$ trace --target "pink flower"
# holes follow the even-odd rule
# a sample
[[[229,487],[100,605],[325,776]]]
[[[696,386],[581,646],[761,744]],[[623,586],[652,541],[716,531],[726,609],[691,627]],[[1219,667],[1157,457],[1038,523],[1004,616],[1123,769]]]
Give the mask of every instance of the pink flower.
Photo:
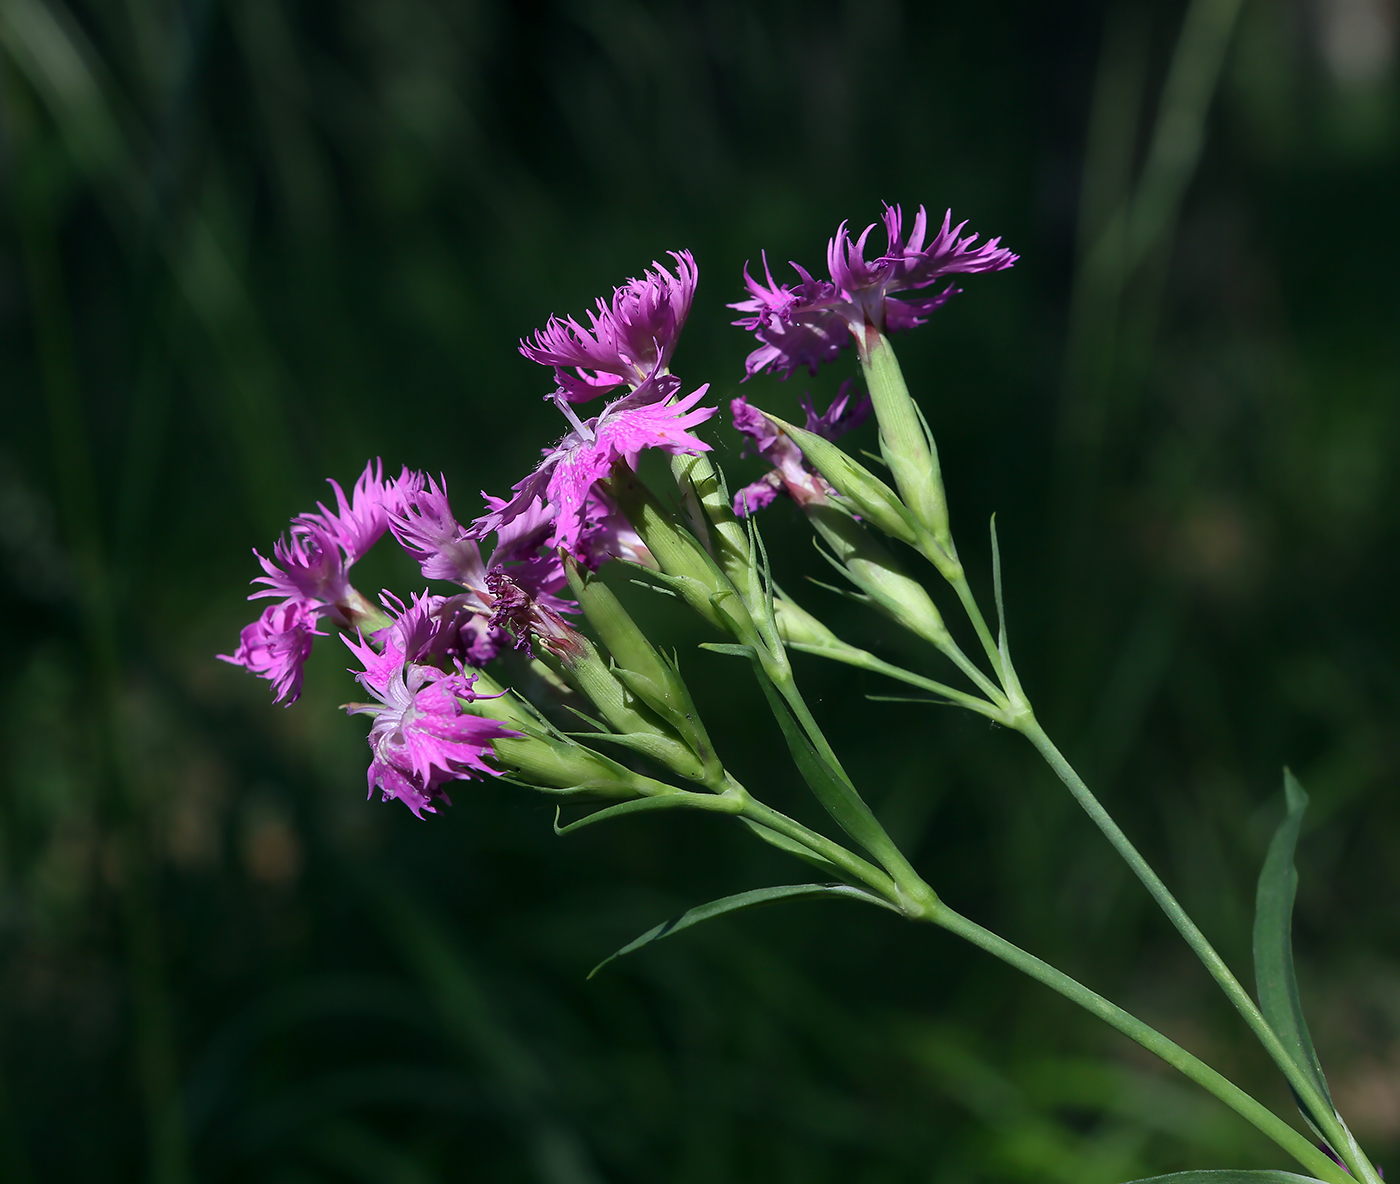
[[[740,395],[731,402],[731,412],[735,428],[751,438],[758,452],[774,466],[770,472],[735,495],[733,511],[741,517],[769,505],[780,492],[785,492],[801,505],[822,501],[835,493],[826,481],[808,465],[796,443]],[[808,396],[802,398],[807,430],[832,441],[859,426],[870,415],[871,403],[868,394],[852,403],[848,395],[849,381],[843,384],[840,391],[825,413],[818,415]]]
[[[278,597],[302,599],[333,616],[346,605],[352,590],[347,577],[350,569],[388,529],[390,514],[399,510],[421,485],[422,477],[405,469],[397,480],[383,481],[381,461],[370,462],[354,486],[352,499],[347,499],[341,486],[334,480],[328,481],[336,493],[337,508],[333,510],[318,502],[318,511],[299,515],[292,520],[290,534],[275,542],[271,561],[255,552],[266,573],[252,582],[267,585],[249,598]]]
[[[785,376],[801,365],[814,373],[819,363],[832,360],[853,334],[862,335],[867,326],[883,333],[917,326],[959,290],[951,285],[922,298],[895,299],[893,293],[924,289],[947,275],[977,273],[1011,267],[1018,259],[995,238],[977,247],[977,234],[959,237],[966,223],[953,227],[949,210],[939,231],[925,244],[928,228],[925,210],[921,206],[907,241],[903,236],[901,207],[887,205],[882,219],[887,241],[886,252],[869,262],[865,257],[867,240],[874,229],[873,223],[853,242],[844,222],[827,248],[830,283],[816,280],[794,262],[800,282],[792,288],[776,284],[764,259],[767,288],[743,272],[750,298],[730,306],[745,315],[733,323],[755,334],[761,344],[746,360],[747,376],[774,369]]]
[[[548,452],[535,471],[514,486],[515,497],[497,505],[473,525],[477,536],[507,527],[523,514],[543,515],[545,506],[551,511],[552,531],[547,545],[564,549],[584,560],[589,550],[586,539],[595,502],[595,483],[609,474],[616,462],[623,461],[635,469],[638,456],[646,448],[657,448],[676,455],[708,451],[710,447],[689,431],[715,414],[718,408],[695,406],[708,391],[708,383],[683,398],[673,398],[681,384],[674,376],[653,374],[635,391],[607,405],[600,415],[582,423],[562,399],[555,400],[574,428]]]
[[[385,481],[381,461],[369,462],[348,497],[339,482],[329,480],[336,497],[334,510],[319,502],[317,510],[294,517],[288,535],[275,541],[271,560],[254,551],[265,573],[252,582],[266,586],[250,595],[249,600],[276,596],[282,600],[242,631],[236,654],[219,656],[273,682],[279,700],[296,701],[302,685],[301,669],[312,647],[311,637],[324,635],[314,627],[325,616],[344,627],[352,627],[363,600],[349,582],[349,570],[387,530],[390,514],[399,510],[421,485],[421,476],[404,469],[398,479]]]
[[[656,261],[639,279],[631,279],[614,293],[610,307],[599,298],[596,313],[589,313],[587,330],[572,318],[551,317],[544,329],[537,331],[532,343],[522,340],[519,349],[529,359],[554,368],[556,381],[564,398],[571,402],[584,402],[620,385],[640,386],[652,373],[667,367],[690,308],[699,273],[689,251],[669,252],[675,263],[675,274]]]
[[[485,568],[478,543],[455,519],[448,501],[445,478],[420,480],[420,486],[389,521],[389,526],[400,545],[419,562],[422,573],[426,578],[452,581],[473,588],[484,588]]]
[[[325,636],[315,628],[317,615],[304,601],[290,600],[266,608],[259,618],[241,631],[239,644],[233,655],[216,655],[221,660],[245,667],[250,672],[271,682],[276,693],[275,701],[293,703],[301,694],[304,664],[311,652],[313,636]]]
[[[384,801],[399,798],[418,816],[434,812],[437,798],[450,804],[444,785],[451,781],[482,774],[495,776],[499,772],[488,764],[493,739],[520,735],[489,719],[465,712],[460,700],[473,700],[472,677],[406,661],[393,670],[385,680],[363,681],[378,703],[346,705],[348,713],[374,716],[368,739],[372,757],[367,776],[370,793],[379,788]]]

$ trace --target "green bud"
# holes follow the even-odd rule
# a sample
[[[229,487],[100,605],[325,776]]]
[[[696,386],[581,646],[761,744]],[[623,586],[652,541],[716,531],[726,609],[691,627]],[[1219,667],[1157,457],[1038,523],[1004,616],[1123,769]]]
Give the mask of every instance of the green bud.
[[[479,674],[475,686],[480,697],[465,705],[467,711],[498,721],[522,736],[498,738],[492,743],[498,763],[509,773],[528,784],[546,791],[623,799],[677,792],[673,788],[637,773],[603,755],[556,733],[550,726],[510,691],[506,692],[487,675]]]
[[[916,521],[927,530],[947,554],[953,554],[946,501],[935,443],[909,393],[896,357],[887,338],[868,328],[859,351],[864,374],[879,425],[881,452],[893,476],[901,497]]]
[[[856,461],[833,442],[764,412],[765,416],[796,443],[806,459],[834,489],[850,501],[860,515],[886,534],[910,545],[918,544],[918,525],[895,491],[868,469]]]
[[[712,781],[717,784],[722,780],[723,772],[685,683],[675,666],[658,651],[626,611],[610,588],[567,556],[564,564],[571,588],[588,620],[609,652],[613,662],[612,674],[629,690],[656,712],[678,734],[705,765]]]
[[[734,585],[696,538],[677,524],[635,474],[623,463],[618,463],[604,485],[658,563],[666,584],[711,624],[750,644],[758,634],[749,611]]]
[[[776,620],[781,637],[787,644],[815,648],[841,648],[844,643],[822,622],[785,596],[776,596],[774,602]]]
[[[708,772],[704,763],[676,733],[652,711],[635,691],[616,676],[591,642],[580,634],[580,643],[573,652],[561,658],[563,670],[597,709],[613,732],[610,739],[640,752],[689,780],[704,781]]]
[[[697,534],[703,535],[705,518],[713,528],[710,549],[721,569],[743,594],[752,611],[753,600],[748,587],[751,569],[750,544],[746,529],[733,512],[731,499],[722,474],[704,454],[674,456],[671,461],[672,473],[684,495],[692,496],[703,510],[704,518],[697,523]]]
[[[836,506],[814,504],[806,507],[807,516],[841,568],[856,586],[869,597],[873,604],[898,623],[941,649],[951,640],[940,614],[923,586],[903,573],[894,559],[859,523]]]

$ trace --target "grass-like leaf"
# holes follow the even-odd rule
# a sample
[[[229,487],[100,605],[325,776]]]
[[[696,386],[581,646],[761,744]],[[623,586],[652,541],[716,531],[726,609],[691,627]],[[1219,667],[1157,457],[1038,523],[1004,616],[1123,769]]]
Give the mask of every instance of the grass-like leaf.
[[[892,909],[889,904],[863,889],[843,884],[821,884],[784,885],[752,890],[725,897],[694,908],[651,929],[598,964],[589,974],[589,979],[616,959],[657,941],[707,920],[730,913],[780,901],[824,897],[845,897]]]
[[[1128,1184],[1322,1184],[1314,1178],[1280,1170],[1211,1169],[1207,1170],[1191,1170],[1132,1181]]]
[[[1258,881],[1253,941],[1257,993],[1263,1014],[1299,1068],[1306,1074],[1323,1098],[1332,1101],[1304,1016],[1296,982],[1291,936],[1292,915],[1297,883],[1294,855],[1302,821],[1309,797],[1289,770],[1284,771],[1284,787],[1287,811],[1271,842]]]

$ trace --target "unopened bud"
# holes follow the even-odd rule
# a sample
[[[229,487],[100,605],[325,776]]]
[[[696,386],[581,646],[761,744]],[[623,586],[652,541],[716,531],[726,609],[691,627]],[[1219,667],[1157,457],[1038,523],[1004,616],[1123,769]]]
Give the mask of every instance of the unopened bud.
[[[894,478],[896,487],[907,508],[946,553],[952,553],[946,500],[935,443],[909,393],[896,357],[887,339],[868,326],[859,351],[864,375],[878,421],[881,452]]]
[[[809,520],[832,552],[834,558],[851,580],[881,611],[906,628],[940,648],[949,641],[949,635],[939,612],[923,586],[903,573],[894,559],[859,523],[833,505],[813,505],[806,508]]]
[[[917,527],[910,513],[893,490],[872,472],[851,457],[835,443],[817,434],[797,427],[765,412],[766,417],[792,439],[807,460],[835,490],[848,500],[858,513],[884,533],[912,545],[917,545]]]
[[[530,785],[548,791],[625,799],[674,792],[673,788],[639,774],[603,755],[556,733],[519,700],[484,674],[478,674],[473,687],[478,697],[463,705],[466,711],[496,720],[523,735],[499,738],[491,742],[498,762],[509,774]]]

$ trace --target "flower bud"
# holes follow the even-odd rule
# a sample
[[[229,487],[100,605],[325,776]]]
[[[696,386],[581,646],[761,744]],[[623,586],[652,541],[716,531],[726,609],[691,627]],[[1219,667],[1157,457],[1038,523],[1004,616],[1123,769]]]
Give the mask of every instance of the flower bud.
[[[673,788],[629,769],[601,754],[558,734],[510,692],[505,692],[486,675],[478,673],[474,685],[478,697],[463,706],[466,710],[500,722],[523,735],[492,740],[497,762],[509,773],[527,784],[546,791],[623,799],[677,792]]]
[[[608,491],[658,563],[668,586],[710,623],[747,643],[759,635],[748,609],[733,584],[695,537],[676,524],[636,475],[624,464],[618,464],[605,484]]]
[[[887,339],[868,325],[859,351],[864,374],[878,422],[881,453],[890,469],[901,497],[916,521],[922,525],[945,552],[952,553],[946,500],[935,443],[909,393],[896,357]]]
[[[698,502],[712,528],[712,552],[722,571],[745,595],[746,602],[752,604],[747,585],[751,571],[750,545],[746,529],[733,512],[730,496],[723,477],[705,454],[683,454],[671,457],[671,471],[683,493],[691,493]],[[697,534],[705,527],[703,521],[697,524]]]
[[[851,457],[835,443],[764,412],[768,419],[796,443],[805,458],[838,493],[847,498],[859,514],[886,534],[912,545],[917,545],[917,525],[897,494],[873,473]]]
[[[899,624],[940,648],[950,642],[950,636],[936,607],[923,586],[903,573],[893,558],[860,524],[835,505],[807,506],[806,512],[815,529],[831,550],[834,559],[855,585],[868,596],[873,604]]]

